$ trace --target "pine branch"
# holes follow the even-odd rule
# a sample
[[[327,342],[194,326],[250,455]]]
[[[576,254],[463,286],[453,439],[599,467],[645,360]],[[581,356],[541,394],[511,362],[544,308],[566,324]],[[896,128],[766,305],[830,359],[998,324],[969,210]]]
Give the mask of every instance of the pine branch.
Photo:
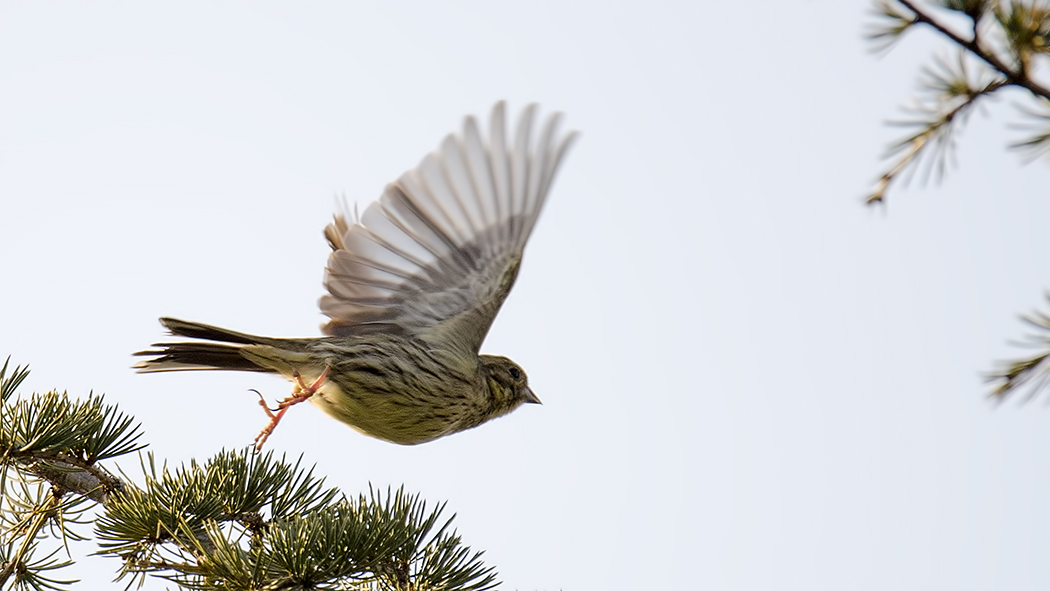
[[[892,123],[898,126],[919,128],[916,132],[891,147],[887,156],[899,155],[897,162],[883,174],[872,193],[867,199],[868,204],[882,201],[889,186],[903,174],[914,172],[924,156],[931,155],[931,168],[938,180],[943,177],[952,156],[954,133],[977,104],[978,100],[992,95],[1005,86],[1001,80],[971,79],[965,66],[964,56],[960,55],[958,69],[954,70],[939,62],[940,70],[926,69],[926,91],[934,97],[928,103],[911,109],[918,117],[912,120]]]
[[[992,394],[995,398],[1002,399],[1012,393],[1027,389],[1029,393],[1026,399],[1031,399],[1050,385],[1050,315],[1036,312],[1021,319],[1037,331],[1029,336],[1019,345],[1042,349],[1039,354],[1019,360],[1000,363],[998,368],[987,374],[987,381],[997,384]],[[1050,302],[1050,292],[1046,296]]]
[[[941,0],[942,7],[964,15],[971,21],[971,32],[968,38],[954,31],[913,0],[879,0],[876,13],[884,20],[883,26],[875,27],[868,37],[879,50],[889,48],[907,31],[917,25],[927,26],[950,41],[961,50],[959,59],[961,75],[948,81],[947,87],[966,92],[947,93],[928,101],[922,109],[929,116],[912,124],[919,124],[919,130],[894,146],[889,155],[898,158],[881,176],[866,200],[867,204],[883,203],[891,185],[905,173],[917,166],[927,152],[933,151],[939,172],[943,173],[945,160],[936,156],[939,147],[950,146],[950,139],[968,111],[980,101],[1004,88],[1013,87],[1027,90],[1030,97],[1043,105],[1050,103],[1050,89],[1033,77],[1033,56],[1050,52],[1050,8],[1035,2],[983,0]],[[1050,152],[1050,129],[1038,129],[1029,138],[1013,143],[1012,147],[1039,155]],[[1011,55],[1009,61],[1000,56],[981,36],[982,23],[986,23],[1005,41]],[[965,56],[970,56],[980,66],[973,79],[964,71]],[[1046,122],[1047,115],[1037,116]]]
[[[68,541],[85,540],[71,526],[88,524],[84,512],[95,507],[103,511],[93,522],[101,554],[121,559],[119,578],[128,577],[131,584],[153,574],[188,589],[352,588],[482,590],[496,586],[496,574],[449,528],[453,518],[442,520],[443,504],[429,511],[419,496],[400,491],[375,492],[349,500],[302,465],[249,450],[225,451],[206,461],[170,469],[158,464],[151,453],[143,458],[144,485],[140,486],[119,479],[98,462],[141,449],[137,424],[95,395],[77,401],[55,391],[20,399],[14,393],[29,371],[6,363],[0,369],[0,550],[0,588],[12,581],[17,588],[60,589],[73,582],[53,578],[50,573],[72,563],[56,557]],[[42,540],[61,539],[61,545],[37,559]]]
[[[1027,153],[1029,160],[1050,155],[1050,88],[1035,79],[1035,69],[1050,54],[1050,3],[1046,0],[941,0],[940,7],[965,16],[971,24],[969,37],[956,32],[935,17],[916,0],[879,0],[876,4],[881,23],[868,36],[878,49],[887,49],[917,24],[927,26],[959,48],[959,67],[928,71],[924,88],[927,98],[917,110],[921,116],[905,124],[918,130],[893,146],[887,156],[897,158],[880,178],[866,200],[868,204],[882,203],[890,186],[903,175],[916,169],[926,154],[932,154],[936,172],[943,176],[953,144],[953,133],[977,103],[1005,88],[1023,89],[1036,107],[1017,106],[1029,122],[1028,137],[1012,143],[1010,147]],[[1014,392],[1028,388],[1032,397],[1050,385],[1050,315],[1037,314],[1024,319],[1042,334],[1031,338],[1028,343],[1041,349],[1039,354],[1000,365],[986,377],[996,384],[992,396],[1001,399]],[[967,56],[979,69],[974,75],[966,70]],[[989,34],[999,43],[988,43]]]
[[[1025,88],[1035,95],[1050,100],[1050,90],[1030,78],[1028,69],[1024,67],[1024,60],[1015,68],[1011,67],[995,55],[990,49],[983,46],[979,41],[977,33],[977,24],[983,12],[968,14],[974,24],[973,36],[969,39],[963,38],[935,19],[927,12],[918,7],[916,2],[912,0],[895,0],[914,13],[914,22],[929,26],[956,44],[984,62],[1004,77],[1006,84]],[[1019,14],[1016,10],[1009,14]]]

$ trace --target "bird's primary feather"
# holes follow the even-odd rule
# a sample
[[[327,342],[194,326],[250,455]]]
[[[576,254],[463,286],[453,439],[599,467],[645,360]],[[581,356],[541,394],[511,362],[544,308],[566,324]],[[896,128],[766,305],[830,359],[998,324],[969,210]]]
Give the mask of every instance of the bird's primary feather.
[[[379,332],[414,336],[476,354],[517,275],[526,242],[542,209],[557,166],[575,134],[557,137],[558,115],[549,117],[537,141],[533,141],[534,104],[523,112],[512,146],[505,136],[505,106],[501,102],[492,111],[489,140],[483,140],[475,118],[467,118],[462,135],[449,135],[435,152],[386,188],[381,198],[369,206],[354,223],[341,213],[325,231],[333,250],[326,269],[325,285],[329,293],[320,300],[321,311],[332,319],[324,327],[325,334],[345,336]]]

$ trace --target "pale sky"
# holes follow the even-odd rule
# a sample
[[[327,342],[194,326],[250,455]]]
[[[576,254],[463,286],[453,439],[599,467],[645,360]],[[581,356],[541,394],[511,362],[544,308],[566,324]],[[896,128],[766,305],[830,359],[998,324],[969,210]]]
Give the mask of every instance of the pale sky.
[[[1050,429],[1044,403],[992,405],[980,376],[995,361],[1025,352],[1007,344],[1025,332],[1017,316],[1041,305],[1050,283],[1046,164],[1025,165],[1003,146],[1018,136],[1011,96],[974,118],[959,139],[958,165],[942,184],[892,191],[887,208],[867,209],[861,201],[882,169],[881,153],[902,132],[884,125],[913,92],[920,66],[947,47],[930,34],[913,35],[885,58],[871,54],[861,37],[871,4],[836,0],[725,2],[323,2],[0,2],[0,293],[0,355],[33,368],[22,392],[57,388],[82,397],[93,390],[141,421],[151,451],[173,464],[248,445],[265,421],[250,387],[280,399],[290,386],[275,376],[210,372],[137,376],[129,354],[165,337],[156,317],[174,316],[272,336],[318,335],[326,245],[322,233],[339,195],[364,206],[472,114],[506,98],[515,113],[529,101],[565,113],[566,125],[583,133],[564,163],[528,249],[517,285],[482,349],[520,362],[542,401],[475,430],[412,448],[366,438],[305,404],[292,410],[267,445],[305,460],[347,493],[402,484],[433,502],[447,501],[466,544],[483,551],[509,589],[625,589],[816,590],[1043,589],[1050,585],[1046,556],[1050,539]],[[115,559],[90,558],[74,571],[99,589],[120,566]],[[119,465],[137,474],[136,458]]]

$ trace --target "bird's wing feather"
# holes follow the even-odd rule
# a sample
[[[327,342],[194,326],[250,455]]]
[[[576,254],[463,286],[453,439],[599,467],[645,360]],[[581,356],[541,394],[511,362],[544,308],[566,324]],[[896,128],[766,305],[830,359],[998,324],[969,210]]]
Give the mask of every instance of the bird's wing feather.
[[[558,135],[559,115],[549,116],[534,146],[532,128],[536,112],[534,104],[524,109],[514,139],[505,137],[505,105],[501,102],[493,109],[487,143],[473,117],[466,118],[462,135],[449,135],[438,149],[387,187],[380,199],[369,206],[357,221],[350,222],[341,214],[324,231],[333,249],[326,268],[325,285],[329,293],[320,300],[321,311],[332,319],[323,328],[327,335],[344,336],[383,332],[438,340],[476,353],[515,280],[526,242],[541,211],[559,162],[576,134]]]

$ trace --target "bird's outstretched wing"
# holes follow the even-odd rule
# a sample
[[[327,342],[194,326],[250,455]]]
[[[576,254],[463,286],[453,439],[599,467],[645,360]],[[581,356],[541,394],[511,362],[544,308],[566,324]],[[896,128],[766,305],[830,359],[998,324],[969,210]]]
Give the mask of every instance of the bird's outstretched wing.
[[[388,186],[379,200],[372,203],[356,221],[350,222],[341,214],[324,231],[333,249],[326,268],[325,285],[329,293],[320,300],[321,311],[332,319],[322,328],[327,335],[346,336],[380,332],[415,336],[444,343],[476,353],[514,282],[525,245],[541,211],[558,165],[576,133],[558,136],[559,115],[551,115],[534,141],[535,104],[524,109],[513,139],[505,136],[505,104],[500,102],[493,108],[487,142],[473,117],[466,118],[462,134],[447,136],[440,148]]]

